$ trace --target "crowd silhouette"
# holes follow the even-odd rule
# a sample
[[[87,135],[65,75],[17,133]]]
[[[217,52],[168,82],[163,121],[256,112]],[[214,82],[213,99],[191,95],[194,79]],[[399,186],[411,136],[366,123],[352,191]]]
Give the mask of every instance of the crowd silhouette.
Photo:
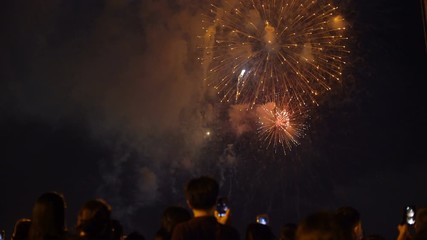
[[[343,206],[333,210],[320,210],[309,214],[298,221],[285,223],[281,226],[280,230],[276,235],[265,219],[247,223],[246,231],[241,235],[230,220],[231,210],[227,208],[223,209],[223,215],[218,211],[219,185],[215,178],[208,176],[201,176],[189,180],[185,186],[184,195],[189,208],[172,205],[165,208],[161,214],[161,221],[153,240],[238,240],[242,239],[249,240],[386,240],[383,236],[376,234],[365,235],[361,216],[358,210],[350,206]],[[35,201],[32,210],[31,217],[17,219],[9,239],[2,233],[3,240],[146,240],[144,233],[139,231],[125,232],[121,222],[117,219],[112,218],[112,206],[105,200],[101,198],[91,199],[84,203],[79,210],[77,216],[77,221],[72,228],[68,228],[65,223],[66,200],[60,192],[43,192]],[[397,225],[397,234],[395,240],[427,240],[427,208],[418,208],[413,217],[414,222],[402,222]]]

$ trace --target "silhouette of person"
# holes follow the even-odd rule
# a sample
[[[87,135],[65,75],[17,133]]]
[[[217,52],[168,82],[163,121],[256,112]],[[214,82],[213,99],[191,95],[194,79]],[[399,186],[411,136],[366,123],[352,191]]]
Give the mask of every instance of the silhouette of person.
[[[258,223],[251,223],[247,226],[246,231],[245,240],[273,240],[275,239],[275,235],[274,235],[270,226]]]
[[[55,192],[46,192],[38,197],[33,207],[32,212],[31,223],[29,231],[29,240],[61,240],[65,239],[72,238],[72,236],[68,231],[65,224],[65,213],[66,205],[65,200],[62,194]]]
[[[337,209],[336,212],[339,221],[346,234],[348,235],[350,239],[357,240],[361,240],[363,237],[363,230],[362,223],[359,211],[353,207],[348,206],[344,206]]]
[[[177,224],[172,234],[172,240],[197,240],[201,239],[208,240],[239,240],[240,238],[238,231],[232,226],[225,224],[230,214],[230,210],[228,209],[224,217],[219,217],[218,213],[215,209],[219,191],[219,184],[215,179],[207,176],[201,176],[190,180],[186,185],[185,190],[185,196],[188,204],[192,211],[194,217],[188,221]]]
[[[77,234],[84,239],[93,240],[103,239],[101,240],[110,239],[113,237],[112,231],[111,206],[103,199],[99,198],[97,199],[89,200],[80,208],[77,219],[77,224],[76,228]]]
[[[11,240],[28,240],[29,238],[29,232],[31,224],[31,219],[27,218],[21,218],[17,220],[14,226],[14,229],[11,238]]]
[[[162,216],[160,229],[156,232],[155,240],[167,240],[171,239],[172,233],[175,227],[178,223],[184,222],[190,220],[192,216],[191,214],[186,208],[178,206],[171,206],[166,208],[163,212]]]
[[[348,236],[345,235],[344,231],[339,223],[338,219],[335,213],[326,211],[318,211],[320,212],[311,213],[298,223],[296,234],[296,240],[349,240]]]

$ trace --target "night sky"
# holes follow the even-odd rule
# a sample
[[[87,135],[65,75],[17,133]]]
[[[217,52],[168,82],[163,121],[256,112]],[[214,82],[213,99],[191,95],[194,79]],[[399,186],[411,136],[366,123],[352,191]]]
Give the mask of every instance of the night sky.
[[[427,164],[425,150],[426,137],[424,87],[427,74],[427,53],[420,0],[353,0],[335,1],[347,22],[350,54],[343,72],[343,82],[318,99],[319,106],[311,108],[307,132],[298,145],[285,153],[261,148],[253,131],[235,132],[245,124],[244,117],[232,113],[233,107],[205,94],[197,36],[202,34],[201,14],[207,12],[209,1],[187,0],[74,0],[48,0],[40,1],[18,0],[4,2],[0,8],[1,23],[0,54],[0,130],[1,134],[0,177],[0,226],[9,237],[17,218],[30,217],[32,205],[37,196],[46,191],[62,192],[67,202],[67,224],[70,229],[74,227],[78,210],[86,200],[97,197],[105,198],[113,206],[113,217],[121,221],[127,232],[138,230],[150,240],[159,226],[161,211],[168,205],[184,205],[183,186],[191,177],[207,174],[216,177],[221,185],[221,195],[229,196],[233,222],[243,235],[245,226],[254,220],[258,213],[269,213],[273,229],[277,234],[280,224],[297,221],[310,212],[350,205],[360,210],[366,234],[378,234],[393,240],[405,205],[427,206]]]

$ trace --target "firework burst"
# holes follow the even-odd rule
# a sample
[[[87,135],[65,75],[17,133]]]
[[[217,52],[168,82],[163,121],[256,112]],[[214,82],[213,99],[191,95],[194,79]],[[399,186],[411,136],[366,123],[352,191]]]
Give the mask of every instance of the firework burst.
[[[249,1],[225,1],[220,5],[213,5],[205,23],[205,29],[202,63],[204,67],[206,85],[213,87],[219,95],[222,102],[226,102],[238,104],[248,104],[252,108],[257,104],[264,104],[274,96],[281,95],[283,99],[295,99],[300,106],[305,106],[309,103],[316,103],[316,96],[331,89],[332,83],[340,80],[342,68],[345,63],[343,57],[348,52],[345,47],[345,23],[343,19],[337,12],[337,8],[329,4],[314,0],[253,0]]]
[[[294,108],[290,105],[279,107],[273,102],[257,107],[258,122],[259,126],[257,130],[259,136],[262,142],[265,143],[266,148],[271,148],[277,149],[277,147],[281,147],[286,154],[286,149],[291,150],[294,145],[299,145],[299,140],[305,135],[306,126],[304,122],[307,116],[306,113],[299,108]]]

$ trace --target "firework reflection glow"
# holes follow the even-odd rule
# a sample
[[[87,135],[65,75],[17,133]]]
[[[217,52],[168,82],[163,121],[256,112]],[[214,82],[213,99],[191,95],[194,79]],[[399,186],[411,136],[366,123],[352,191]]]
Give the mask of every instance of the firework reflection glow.
[[[345,21],[337,12],[337,8],[320,0],[253,0],[251,1],[225,1],[217,6],[213,4],[205,24],[205,30],[202,62],[204,66],[207,85],[213,87],[223,102],[239,104],[248,104],[252,108],[257,104],[263,104],[268,102],[272,96],[281,95],[285,99],[296,99],[302,107],[310,103],[317,103],[315,97],[331,89],[332,83],[341,80],[342,69],[345,62],[343,56],[348,52],[345,47]]]
[[[257,111],[259,122],[258,133],[261,140],[265,143],[267,148],[272,147],[275,149],[280,146],[286,154],[286,149],[291,150],[294,145],[299,145],[299,139],[303,136],[307,126],[304,123],[306,116],[305,112],[301,112],[299,109],[295,110],[290,105],[282,107],[279,107],[273,102],[257,107]]]

